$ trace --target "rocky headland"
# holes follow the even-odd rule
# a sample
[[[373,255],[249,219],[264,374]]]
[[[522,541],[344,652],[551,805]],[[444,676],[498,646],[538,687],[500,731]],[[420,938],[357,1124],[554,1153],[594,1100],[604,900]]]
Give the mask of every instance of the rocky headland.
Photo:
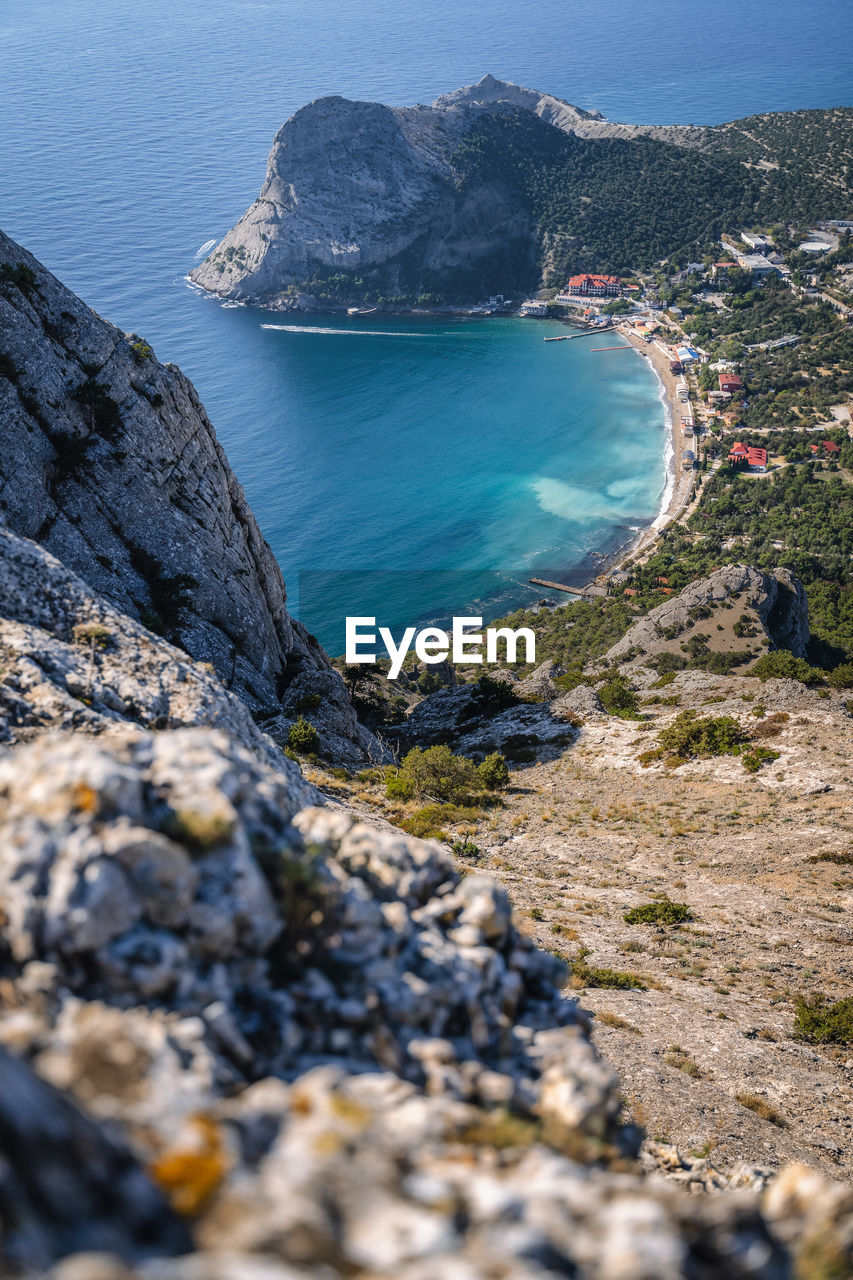
[[[790,1052],[780,966],[817,965],[833,980],[824,934],[843,946],[844,923],[804,899],[802,877],[822,875],[797,824],[836,842],[849,789],[847,705],[791,682],[679,672],[658,695],[654,663],[671,632],[703,623],[724,651],[733,599],[748,614],[755,651],[806,644],[808,622],[796,581],[735,566],[650,615],[567,693],[554,663],[532,676],[518,704],[484,715],[464,689],[425,700],[409,721],[438,722],[482,755],[488,728],[525,737],[526,766],[480,836],[476,864],[394,827],[380,805],[359,799],[357,767],[382,756],[325,654],[287,613],[284,584],[192,387],[174,366],[160,366],[143,340],[102,322],[17,245],[0,240],[0,884],[0,1267],[18,1280],[298,1280],[302,1277],[414,1280],[575,1276],[588,1280],[828,1279],[853,1269],[853,1192],[845,1181],[846,1065],[799,1046]],[[778,750],[772,773],[745,774],[736,756],[667,765],[637,757],[679,712],[673,699],[770,726]],[[633,940],[607,914],[671,890],[691,901],[690,921],[642,955],[648,981],[603,991],[588,980],[589,952]],[[774,1001],[765,1011],[759,973],[731,982],[720,971],[735,930],[744,955],[766,942]],[[738,1122],[733,1097],[745,1083],[784,1113],[785,1130],[738,1102],[751,1125],[716,1156],[713,1135]],[[644,728],[604,710],[614,666],[650,700]],[[303,771],[281,750],[301,714],[316,727],[321,755]],[[749,1022],[749,1069],[709,1065]],[[696,946],[714,962],[672,983],[662,971]],[[821,1150],[803,1134],[797,1091],[809,1088]],[[776,848],[773,805],[794,799],[788,845]],[[762,921],[740,921],[758,903],[757,869],[772,882]],[[633,794],[655,829],[626,829]],[[663,1034],[684,1038],[673,1066],[656,1049]],[[789,898],[812,935],[804,956]],[[743,868],[730,854],[743,833]]]

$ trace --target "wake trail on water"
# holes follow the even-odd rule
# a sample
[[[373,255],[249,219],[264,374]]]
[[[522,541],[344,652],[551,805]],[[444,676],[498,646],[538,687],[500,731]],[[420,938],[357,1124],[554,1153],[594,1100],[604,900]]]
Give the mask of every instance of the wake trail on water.
[[[264,323],[259,327],[269,330],[275,330],[292,333],[358,336],[382,336],[426,338],[446,335],[392,331],[353,329],[337,329],[317,326],[283,325]]]

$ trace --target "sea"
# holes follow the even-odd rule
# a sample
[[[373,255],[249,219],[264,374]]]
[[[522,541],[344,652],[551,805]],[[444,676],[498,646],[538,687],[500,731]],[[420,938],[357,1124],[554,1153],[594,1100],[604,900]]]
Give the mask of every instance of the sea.
[[[635,351],[592,352],[597,339],[545,344],[557,324],[508,318],[305,317],[301,323],[248,308],[225,307],[187,286],[186,273],[255,199],[275,131],[304,102],[329,94],[401,104],[426,101],[490,72],[629,122],[712,124],[758,112],[850,104],[853,63],[853,7],[845,0],[719,0],[712,6],[677,0],[466,0],[396,0],[76,0],[0,0],[0,224],[102,315],[149,340],[159,359],[177,362],[193,380],[287,580],[290,605],[330,651],[342,652],[345,615],[373,616],[395,630],[459,615],[491,618],[549,594],[527,582],[533,575],[580,583],[658,513],[666,486],[666,423],[658,383]]]

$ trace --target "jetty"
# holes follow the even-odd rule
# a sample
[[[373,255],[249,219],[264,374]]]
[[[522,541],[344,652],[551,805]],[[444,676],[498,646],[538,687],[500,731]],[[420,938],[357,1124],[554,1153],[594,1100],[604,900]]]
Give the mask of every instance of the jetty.
[[[599,326],[591,327],[583,332],[567,335],[550,336],[544,338],[544,342],[557,342],[574,340],[598,334],[602,334],[613,330],[615,326],[612,325],[608,326]]]
[[[527,581],[532,584],[545,587],[574,595],[579,594],[579,590],[564,584],[531,576]]]

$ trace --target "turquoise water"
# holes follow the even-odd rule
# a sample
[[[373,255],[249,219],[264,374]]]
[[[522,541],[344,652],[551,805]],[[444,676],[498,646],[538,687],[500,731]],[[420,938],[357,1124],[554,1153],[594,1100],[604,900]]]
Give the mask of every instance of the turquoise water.
[[[333,621],[361,600],[394,625],[465,609],[478,598],[504,606],[530,598],[523,581],[531,567],[585,574],[587,549],[607,550],[655,512],[662,484],[663,419],[655,382],[636,354],[589,354],[590,341],[543,345],[541,323],[498,320],[464,325],[391,320],[366,326],[406,336],[292,333],[262,329],[263,313],[223,308],[188,289],[183,279],[202,243],[222,235],[258,193],[271,140],[284,119],[307,100],[331,92],[398,103],[427,100],[491,71],[629,121],[712,123],[752,112],[849,103],[853,7],[836,1],[724,0],[711,7],[679,0],[543,0],[534,7],[511,0],[385,4],[375,0],[241,0],[147,0],[33,0],[0,4],[0,222],[103,315],[149,339],[161,359],[177,361],[194,380],[294,594],[302,580],[306,618],[330,647],[338,647]],[[365,323],[328,322],[325,327],[363,329]],[[388,574],[370,581],[361,574],[384,569]]]

